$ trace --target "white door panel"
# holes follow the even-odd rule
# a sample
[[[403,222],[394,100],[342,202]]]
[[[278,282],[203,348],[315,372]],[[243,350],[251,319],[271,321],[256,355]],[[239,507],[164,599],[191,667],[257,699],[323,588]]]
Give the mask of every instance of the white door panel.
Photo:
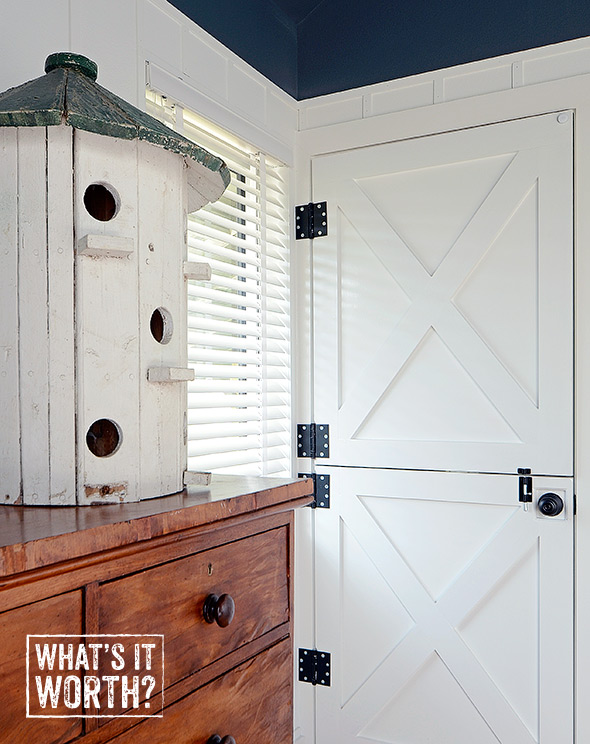
[[[313,198],[328,201],[329,235],[314,240],[315,421],[330,425],[330,464],[438,470],[510,473],[523,466],[547,474],[572,475],[572,460],[572,114],[547,115],[318,157],[313,160]]]
[[[322,467],[317,471],[331,476],[331,509],[316,510],[316,557],[317,647],[332,654],[331,687],[317,689],[317,744],[341,744],[378,741],[396,744],[565,744],[572,741],[573,633],[573,496],[571,479],[534,477],[534,502],[527,511],[519,504],[517,476]],[[546,490],[560,495],[566,507],[558,517],[542,517],[535,503]]]

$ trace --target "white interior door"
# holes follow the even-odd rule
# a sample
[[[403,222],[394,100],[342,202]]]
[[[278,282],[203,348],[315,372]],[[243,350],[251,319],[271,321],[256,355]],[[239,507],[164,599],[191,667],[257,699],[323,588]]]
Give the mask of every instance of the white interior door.
[[[322,156],[313,160],[313,194],[316,201],[328,200],[329,236],[314,240],[314,421],[330,425],[330,454],[316,470],[331,475],[331,508],[316,510],[316,646],[332,654],[332,685],[317,688],[317,744],[371,741],[410,744],[572,744],[573,694],[573,376],[572,113],[563,112]],[[535,504],[527,511],[518,503],[518,467],[534,471]],[[543,517],[535,502],[547,490],[559,494],[566,506],[558,517]]]
[[[330,425],[330,464],[511,473],[523,466],[541,474],[572,475],[572,273],[572,113],[562,112],[317,157],[313,161],[313,199],[328,201],[329,235],[314,240],[315,422]]]

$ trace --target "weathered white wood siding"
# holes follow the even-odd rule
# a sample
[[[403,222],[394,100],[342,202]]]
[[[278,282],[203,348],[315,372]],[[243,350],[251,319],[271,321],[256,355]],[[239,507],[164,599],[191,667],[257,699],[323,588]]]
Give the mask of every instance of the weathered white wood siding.
[[[46,219],[46,128],[18,128],[18,227],[19,335],[20,412],[21,422],[20,435],[23,501],[28,504],[44,503],[50,491],[49,472],[49,425],[48,392],[49,344],[47,329],[47,244]]]
[[[140,453],[139,446],[139,324],[138,301],[137,210],[137,141],[120,140],[76,130],[74,134],[74,213],[76,245],[88,235],[133,239],[134,251],[126,257],[76,255],[77,413],[78,481],[78,503],[109,502],[113,500],[137,500],[138,493]],[[107,419],[119,426],[122,440],[117,452],[107,457],[97,457],[89,451],[86,441],[87,430],[96,420]],[[90,184],[103,184],[116,192],[119,210],[111,220],[102,222],[93,218],[84,206],[84,193]]]
[[[65,126],[47,128],[47,262],[49,358],[48,372],[49,380],[50,504],[76,504],[75,433],[74,325],[74,272],[73,227],[72,129]]]
[[[186,444],[184,440],[186,401],[186,382],[157,383],[148,381],[147,369],[164,367],[181,368],[187,366],[186,301],[186,288],[183,273],[183,263],[186,258],[186,190],[184,180],[182,159],[172,153],[142,142],[138,146],[139,210],[138,251],[141,274],[139,293],[140,337],[140,436],[141,464],[142,499],[183,489],[182,477],[186,466]],[[150,329],[151,314],[160,307],[169,312],[172,322],[172,333],[168,343],[160,343],[154,339]]]
[[[17,129],[0,129],[0,299],[3,319],[0,325],[0,409],[3,421],[3,433],[0,439],[0,503],[14,503],[20,497],[21,475],[19,442],[20,438],[18,330],[18,274],[17,173]]]

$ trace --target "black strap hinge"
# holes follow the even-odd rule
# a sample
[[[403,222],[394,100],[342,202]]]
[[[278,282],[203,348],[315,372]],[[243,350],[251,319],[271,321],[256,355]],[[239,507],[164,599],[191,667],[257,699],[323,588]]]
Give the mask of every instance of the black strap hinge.
[[[330,508],[330,475],[314,473],[298,473],[298,477],[305,477],[313,479],[314,489],[313,493],[314,501],[308,505],[312,508]]]
[[[330,653],[313,649],[306,649],[298,648],[298,655],[299,681],[305,682],[316,685],[330,686]]]
[[[324,236],[328,234],[327,212],[327,202],[315,202],[304,205],[299,205],[295,207],[295,234],[296,239],[311,239]]]
[[[308,458],[329,458],[329,425],[312,423],[308,424],[297,425],[297,456]]]

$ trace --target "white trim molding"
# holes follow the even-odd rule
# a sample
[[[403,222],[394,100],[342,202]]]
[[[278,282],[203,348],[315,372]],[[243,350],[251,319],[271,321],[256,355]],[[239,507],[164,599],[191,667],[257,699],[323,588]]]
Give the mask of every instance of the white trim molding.
[[[169,96],[289,166],[293,163],[298,111],[296,101],[164,0],[136,0],[138,4],[138,68],[145,69],[145,79],[138,82],[138,106],[143,107],[144,84]]]
[[[299,129],[303,131],[400,112],[522,87],[590,73],[590,36],[570,41],[453,67],[301,101],[299,105]]]

